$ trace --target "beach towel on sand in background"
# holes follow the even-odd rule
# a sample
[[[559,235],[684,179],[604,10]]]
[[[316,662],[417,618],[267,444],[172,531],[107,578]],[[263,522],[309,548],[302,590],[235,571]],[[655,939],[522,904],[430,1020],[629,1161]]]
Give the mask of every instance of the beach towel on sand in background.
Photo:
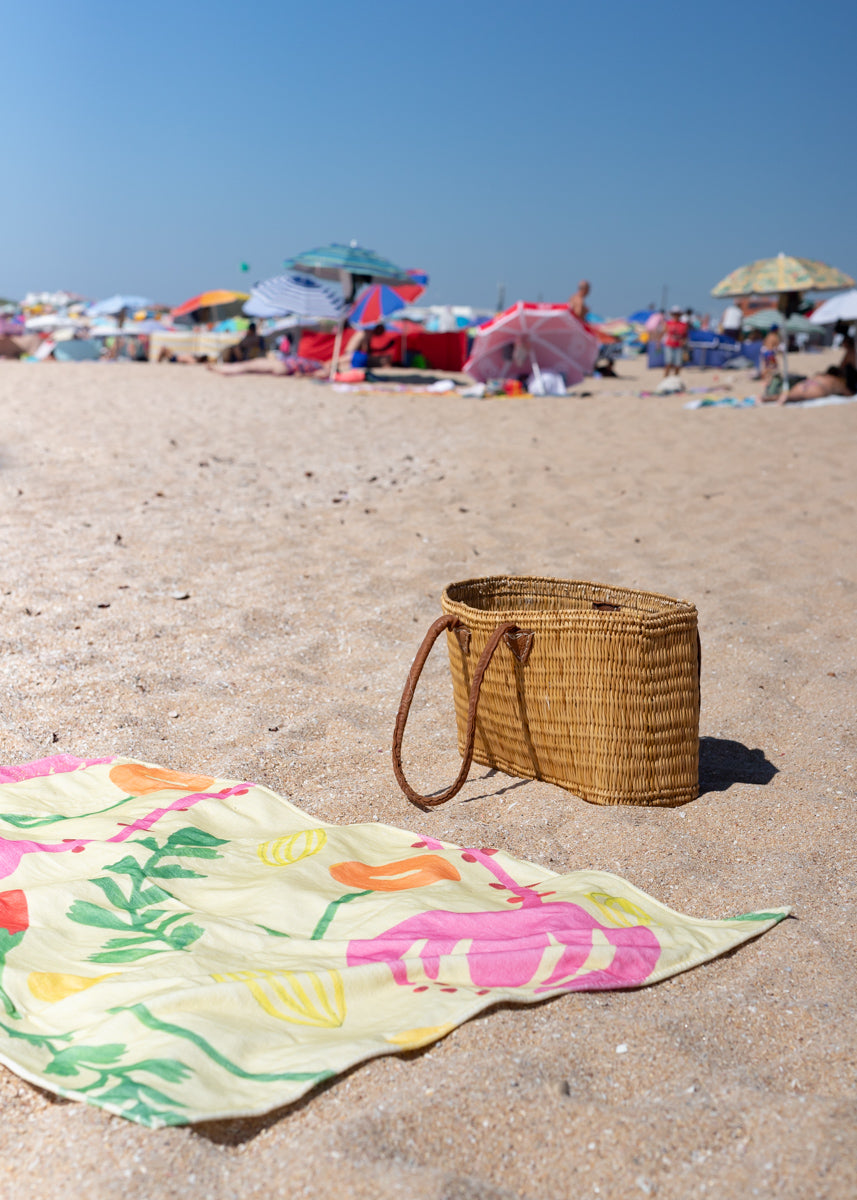
[[[262,1113],[296,1099],[314,1085],[366,1058],[424,1046],[497,1001],[531,1002],[575,990],[631,988],[656,982],[724,952],[772,927],[788,913],[784,908],[711,922],[681,916],[609,872],[581,871],[562,876],[490,848],[463,848],[386,825],[323,825],[266,788],[117,759],[83,760],[62,755],[0,772],[0,1060],[26,1079],[61,1095],[81,1099],[151,1127]]]

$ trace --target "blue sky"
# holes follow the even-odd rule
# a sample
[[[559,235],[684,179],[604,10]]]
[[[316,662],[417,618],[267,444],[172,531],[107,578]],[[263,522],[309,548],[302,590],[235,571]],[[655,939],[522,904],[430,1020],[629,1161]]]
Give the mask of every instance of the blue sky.
[[[433,278],[427,300],[493,306],[501,280],[508,299],[564,300],[583,275],[593,280],[592,306],[606,316],[626,313],[661,297],[717,312],[707,292],[728,270],[780,250],[829,262],[857,276],[855,55],[857,4],[830,0],[703,4],[629,0],[397,3],[259,0],[252,6],[216,1],[131,4],[46,2],[4,7],[0,66],[6,115],[0,201],[0,296],[65,287],[96,298],[122,290],[176,303],[205,288],[239,286],[241,260],[250,262],[250,280],[275,274],[286,256],[328,241],[356,240],[404,265],[425,268]]]

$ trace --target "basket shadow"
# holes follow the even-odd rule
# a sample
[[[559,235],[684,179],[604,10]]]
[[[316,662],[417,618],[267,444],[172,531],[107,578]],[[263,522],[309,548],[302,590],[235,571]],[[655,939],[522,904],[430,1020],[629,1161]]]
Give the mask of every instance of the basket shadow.
[[[502,795],[511,790],[533,783],[533,779],[525,778],[514,778],[504,774],[495,768],[491,768],[480,778],[480,782],[491,780],[496,776],[500,776],[498,782],[505,785],[463,799],[462,803],[467,804],[472,802]]]
[[[765,786],[778,774],[778,768],[768,759],[762,748],[751,749],[738,741],[713,737],[701,737],[699,743],[699,795],[726,790],[734,784],[743,783]]]

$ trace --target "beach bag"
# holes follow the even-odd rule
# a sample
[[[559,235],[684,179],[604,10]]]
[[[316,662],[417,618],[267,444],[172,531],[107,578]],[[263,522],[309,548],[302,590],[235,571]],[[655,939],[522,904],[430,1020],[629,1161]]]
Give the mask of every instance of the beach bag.
[[[472,761],[519,777],[544,780],[597,804],[677,805],[697,797],[700,657],[696,609],[692,604],[652,593],[594,583],[543,578],[500,576],[449,584],[442,596],[443,615],[429,628],[409,673],[397,715],[393,739],[393,767],[399,785],[409,800],[426,809],[452,798],[466,782]],[[435,640],[445,631],[452,678],[461,767],[455,782],[440,794],[420,795],[407,782],[402,767],[402,740],[418,680]]]

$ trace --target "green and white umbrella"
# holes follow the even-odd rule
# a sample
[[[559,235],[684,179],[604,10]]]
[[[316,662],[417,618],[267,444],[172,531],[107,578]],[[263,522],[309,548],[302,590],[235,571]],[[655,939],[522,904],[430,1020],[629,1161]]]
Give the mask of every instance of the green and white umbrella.
[[[786,319],[780,311],[774,308],[768,308],[754,313],[744,318],[742,327],[752,329],[768,331],[775,326],[784,327],[789,333],[820,333],[819,325],[798,314],[793,314]]]

